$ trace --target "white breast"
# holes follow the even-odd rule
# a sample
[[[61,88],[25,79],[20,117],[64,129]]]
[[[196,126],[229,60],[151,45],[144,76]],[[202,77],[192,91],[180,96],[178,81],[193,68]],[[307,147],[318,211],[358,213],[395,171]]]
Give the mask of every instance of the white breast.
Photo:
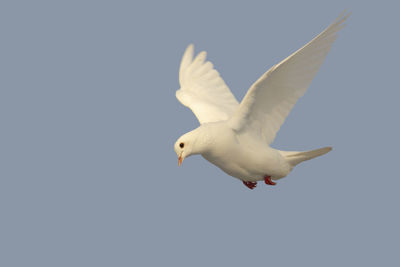
[[[256,181],[263,180],[265,175],[269,175],[274,179],[284,178],[290,171],[290,166],[278,151],[269,147],[267,144],[263,143],[255,144],[254,139],[250,139],[251,141],[245,136],[237,136],[231,129],[219,129],[215,133],[215,141],[216,141],[211,149],[202,155],[205,159],[217,166],[231,176],[247,181]]]

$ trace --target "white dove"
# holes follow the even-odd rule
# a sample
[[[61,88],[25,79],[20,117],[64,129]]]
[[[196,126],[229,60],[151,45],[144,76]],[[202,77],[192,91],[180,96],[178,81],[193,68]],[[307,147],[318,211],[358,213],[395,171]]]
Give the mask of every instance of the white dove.
[[[278,180],[288,175],[295,166],[301,162],[323,155],[332,150],[331,146],[309,151],[282,151],[270,147],[279,129],[298,99],[304,94],[322,64],[336,37],[339,30],[344,27],[343,23],[349,15],[342,14],[328,27],[308,43],[278,64],[273,66],[256,81],[250,88],[240,105],[210,61],[206,61],[206,51],[200,52],[193,60],[194,48],[192,44],[187,47],[182,59],[179,72],[180,89],[176,91],[176,97],[185,106],[191,109],[200,123],[199,127],[181,136],[174,145],[180,166],[183,160],[191,155],[200,154],[207,160],[221,169],[228,174],[243,181],[244,185],[251,189],[255,188],[258,181],[264,180],[267,185],[276,185],[272,180]]]

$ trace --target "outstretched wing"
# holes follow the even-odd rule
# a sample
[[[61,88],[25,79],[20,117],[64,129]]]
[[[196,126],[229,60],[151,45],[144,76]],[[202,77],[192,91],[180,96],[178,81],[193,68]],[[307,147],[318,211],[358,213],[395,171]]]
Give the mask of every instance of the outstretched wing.
[[[241,103],[238,109],[229,121],[231,127],[239,132],[244,131],[260,137],[269,144],[273,141],[278,131],[289,113],[297,101],[306,91],[323,62],[333,43],[337,36],[337,32],[345,25],[342,24],[349,15],[342,14],[328,27],[308,43],[278,64],[274,66],[259,78],[250,88]]]
[[[201,124],[209,122],[228,120],[239,106],[238,102],[216,70],[213,68],[213,64],[206,60],[206,51],[201,52],[193,59],[194,48],[192,44],[187,47],[187,48],[183,56],[180,67],[179,75],[180,89],[176,91],[176,97],[183,105],[191,109]]]

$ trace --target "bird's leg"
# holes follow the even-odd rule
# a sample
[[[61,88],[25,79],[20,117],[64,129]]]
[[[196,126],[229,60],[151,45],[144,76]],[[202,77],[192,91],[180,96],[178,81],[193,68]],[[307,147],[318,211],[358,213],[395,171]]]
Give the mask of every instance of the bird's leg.
[[[271,180],[271,176],[265,175],[264,178],[265,184],[272,185],[276,185],[276,183]]]
[[[244,181],[243,180],[243,184],[249,188],[250,189],[254,189],[256,187],[257,183],[258,182]]]

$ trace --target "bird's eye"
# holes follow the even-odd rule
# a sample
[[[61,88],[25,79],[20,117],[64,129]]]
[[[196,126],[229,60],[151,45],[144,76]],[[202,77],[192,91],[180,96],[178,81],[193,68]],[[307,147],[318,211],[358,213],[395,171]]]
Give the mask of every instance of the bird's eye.
[[[180,143],[179,145],[181,149],[182,148],[184,147],[184,143]]]

